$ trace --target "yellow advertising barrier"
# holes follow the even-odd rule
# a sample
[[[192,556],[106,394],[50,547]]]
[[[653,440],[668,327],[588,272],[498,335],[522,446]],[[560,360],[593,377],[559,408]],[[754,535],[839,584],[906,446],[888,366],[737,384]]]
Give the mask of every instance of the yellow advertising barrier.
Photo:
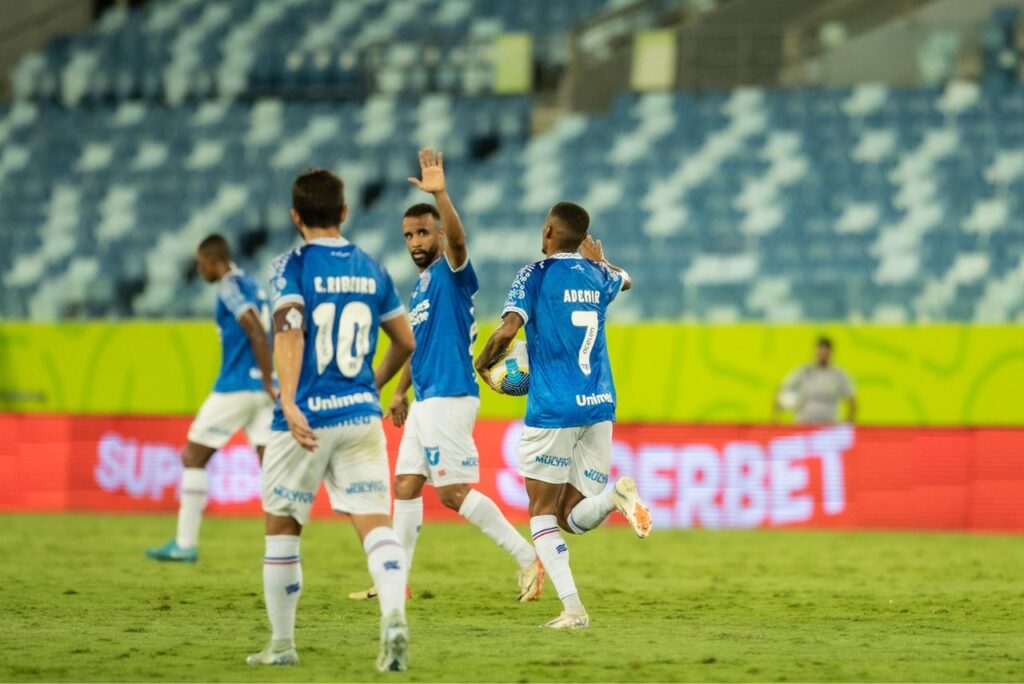
[[[787,371],[811,358],[815,337],[824,333],[834,338],[836,362],[853,376],[860,406],[858,423],[878,425],[1024,425],[1024,329],[1014,326],[930,325],[913,326],[728,324],[651,323],[609,326],[608,335],[622,421],[690,423],[763,423],[770,420],[773,393]],[[204,322],[100,322],[56,324],[0,323],[0,411],[88,414],[181,415],[193,413],[211,388],[219,363],[219,344],[214,325]],[[499,396],[483,388],[481,417],[518,418],[524,413],[525,399]],[[482,325],[478,347],[493,326]]]

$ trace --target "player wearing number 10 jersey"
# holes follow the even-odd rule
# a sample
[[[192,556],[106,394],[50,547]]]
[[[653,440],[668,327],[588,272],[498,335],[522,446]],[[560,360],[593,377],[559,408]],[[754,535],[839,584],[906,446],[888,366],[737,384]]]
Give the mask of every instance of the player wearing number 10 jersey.
[[[627,273],[605,261],[601,245],[588,235],[589,216],[582,207],[564,201],[551,208],[542,231],[542,249],[547,259],[525,266],[514,281],[502,313],[503,323],[488,341],[475,366],[482,375],[497,362],[520,328],[525,326],[531,373],[525,425],[519,445],[520,473],[525,477],[535,549],[564,605],[563,613],[545,626],[558,629],[587,627],[590,621],[579,598],[569,565],[568,549],[559,528],[574,534],[582,534],[600,525],[614,508],[622,512],[640,537],[648,536],[650,525],[649,510],[638,498],[634,481],[628,477],[620,478],[609,492],[604,492],[609,475],[616,395],[606,348],[604,325],[607,306],[632,283]]]
[[[294,182],[292,218],[306,244],[275,259],[271,277],[275,354],[281,394],[264,460],[262,494],[266,520],[266,553],[263,573],[265,602],[273,633],[270,643],[260,652],[248,657],[249,664],[294,664],[299,660],[294,645],[295,616],[302,587],[299,540],[321,482],[325,484],[333,511],[349,514],[367,553],[369,571],[379,589],[381,617],[381,647],[378,670],[405,670],[408,640],[404,609],[407,568],[404,550],[390,525],[389,472],[378,391],[400,370],[415,348],[414,336],[389,274],[372,257],[340,236],[340,227],[347,215],[341,180],[330,171],[315,169],[302,173]],[[375,373],[372,365],[380,327],[392,343]]]

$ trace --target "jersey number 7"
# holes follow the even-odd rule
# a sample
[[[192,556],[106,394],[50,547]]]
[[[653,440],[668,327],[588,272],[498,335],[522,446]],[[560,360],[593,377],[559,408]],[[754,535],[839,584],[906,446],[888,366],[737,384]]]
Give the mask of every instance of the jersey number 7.
[[[594,311],[577,310],[572,312],[571,316],[572,324],[577,327],[583,327],[586,329],[584,335],[578,354],[578,364],[580,368],[585,375],[591,375],[591,369],[590,358],[595,341],[599,322],[598,313]]]
[[[338,322],[337,348],[335,354],[334,331],[336,304],[331,302],[324,302],[315,307],[312,313],[313,324],[317,327],[315,341],[318,374],[323,374],[329,364],[335,360],[342,375],[349,378],[355,378],[362,369],[365,356],[369,353],[370,345],[369,339],[373,318],[371,310],[367,304],[359,301],[349,302],[342,310]]]

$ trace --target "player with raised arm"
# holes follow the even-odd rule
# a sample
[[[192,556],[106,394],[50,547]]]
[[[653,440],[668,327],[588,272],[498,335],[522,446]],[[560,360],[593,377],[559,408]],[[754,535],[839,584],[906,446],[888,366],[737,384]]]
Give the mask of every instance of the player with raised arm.
[[[347,213],[342,180],[328,170],[312,169],[301,173],[293,184],[291,217],[306,244],[276,258],[271,274],[275,357],[281,392],[263,465],[262,497],[266,518],[266,550],[263,573],[265,603],[272,630],[271,640],[261,652],[248,656],[248,664],[281,665],[298,663],[293,630],[303,581],[298,543],[320,485],[325,484],[333,511],[349,514],[366,553],[369,571],[379,589],[381,617],[379,671],[403,671],[407,665],[408,631],[405,620],[406,554],[390,525],[389,471],[378,390],[399,372],[415,348],[415,338],[389,274],[379,263],[339,234]],[[375,372],[371,365],[381,328],[392,342]]]
[[[603,492],[609,473],[616,396],[606,345],[604,325],[606,309],[621,291],[631,288],[630,275],[605,260],[601,243],[588,235],[589,216],[581,206],[561,201],[548,212],[542,232],[542,250],[547,259],[523,267],[512,285],[502,313],[502,323],[487,342],[475,365],[486,381],[487,371],[499,361],[521,327],[525,326],[531,373],[525,425],[519,444],[520,473],[525,477],[534,546],[563,604],[563,612],[545,626],[557,629],[585,628],[590,621],[578,594],[569,564],[568,549],[560,529],[579,535],[599,526],[614,508],[622,513],[639,537],[648,536],[651,526],[649,509],[640,501],[633,478],[620,477],[610,491]]]
[[[511,555],[519,565],[518,601],[524,602],[539,598],[545,576],[532,545],[509,523],[493,500],[469,486],[479,481],[479,459],[472,433],[479,407],[479,389],[474,372],[472,354],[476,337],[473,298],[478,289],[478,280],[469,255],[465,230],[446,189],[442,155],[428,148],[419,152],[422,179],[409,178],[418,188],[433,195],[437,206],[419,203],[406,210],[401,226],[407,248],[420,273],[410,304],[410,319],[416,338],[416,351],[402,373],[388,411],[396,427],[405,426],[396,467],[394,517],[395,531],[404,546],[410,568],[423,518],[422,490],[425,483],[432,483],[443,505],[465,517]],[[350,594],[351,599],[373,598],[374,589]],[[416,400],[410,408],[407,394],[412,385]]]
[[[198,542],[202,516],[207,500],[207,464],[217,450],[224,446],[237,431],[245,430],[247,438],[261,458],[269,436],[276,390],[273,385],[271,352],[268,335],[270,315],[266,293],[255,281],[232,262],[229,245],[224,237],[214,234],[204,239],[197,248],[196,260],[198,272],[207,282],[219,284],[215,316],[222,347],[221,367],[212,392],[202,405],[191,426],[182,459],[184,467],[180,488],[180,500],[176,537],[160,547],[146,549],[147,557],[161,561],[194,562],[198,561]]]

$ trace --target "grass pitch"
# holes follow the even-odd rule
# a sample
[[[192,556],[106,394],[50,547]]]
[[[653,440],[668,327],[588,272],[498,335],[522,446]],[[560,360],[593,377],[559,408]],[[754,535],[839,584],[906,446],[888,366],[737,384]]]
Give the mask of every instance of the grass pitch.
[[[643,542],[621,527],[604,528],[569,541],[577,583],[593,620],[590,630],[560,634],[537,628],[560,611],[550,583],[539,603],[517,605],[514,563],[474,528],[467,525],[425,524],[416,553],[409,618],[412,634],[411,667],[408,673],[381,675],[372,669],[377,650],[377,603],[349,603],[344,595],[368,584],[364,555],[346,521],[313,521],[303,537],[304,586],[296,634],[302,664],[296,668],[250,668],[243,661],[268,638],[261,583],[262,531],[259,519],[206,519],[200,561],[196,566],[158,564],[143,558],[142,548],[166,541],[174,527],[173,516],[69,516],[7,516],[0,520],[0,605],[2,612],[0,679],[7,681],[194,681],[286,682],[311,681],[1021,681],[1024,675],[1024,543],[1014,537],[862,533],[657,531]]]

